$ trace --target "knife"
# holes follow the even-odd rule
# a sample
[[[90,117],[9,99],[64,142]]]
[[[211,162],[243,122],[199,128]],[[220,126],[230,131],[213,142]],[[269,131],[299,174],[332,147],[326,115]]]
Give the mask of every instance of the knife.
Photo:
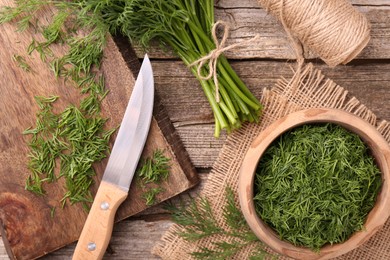
[[[149,58],[146,54],[136,81],[127,107],[106,167],[105,171],[86,221],[78,241],[73,257],[74,260],[97,259],[102,258],[108,245],[112,232],[115,214],[119,206],[127,197],[130,185],[132,180],[149,131],[152,116],[154,97],[154,84],[152,68]]]

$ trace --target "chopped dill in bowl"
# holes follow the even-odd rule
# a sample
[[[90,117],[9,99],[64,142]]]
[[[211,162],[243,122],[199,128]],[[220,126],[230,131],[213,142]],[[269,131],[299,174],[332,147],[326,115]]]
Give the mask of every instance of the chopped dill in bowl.
[[[262,220],[275,230],[282,240],[288,241],[295,245],[308,247],[316,251],[326,244],[340,243],[346,240],[355,232],[364,229],[363,225],[368,214],[373,207],[382,183],[381,178],[381,173],[370,153],[369,149],[358,135],[350,132],[339,125],[327,123],[325,124],[308,124],[293,129],[283,134],[270,145],[260,160],[256,171],[254,189],[254,202],[257,213]]]

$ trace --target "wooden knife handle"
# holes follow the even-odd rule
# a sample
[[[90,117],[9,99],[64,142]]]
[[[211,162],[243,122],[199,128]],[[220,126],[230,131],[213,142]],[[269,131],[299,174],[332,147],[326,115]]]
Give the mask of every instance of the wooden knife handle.
[[[73,256],[73,260],[102,259],[109,242],[112,232],[115,214],[119,206],[126,198],[128,193],[125,191],[107,182],[102,181],[99,187],[90,211],[82,231]]]

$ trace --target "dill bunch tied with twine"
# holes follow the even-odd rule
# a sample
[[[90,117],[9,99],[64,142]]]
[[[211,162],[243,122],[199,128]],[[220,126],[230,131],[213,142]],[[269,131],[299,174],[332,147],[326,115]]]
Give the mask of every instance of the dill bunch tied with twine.
[[[219,137],[221,129],[225,129],[229,132],[234,129],[239,128],[243,121],[258,122],[262,107],[258,100],[249,90],[230,65],[222,53],[223,45],[227,36],[227,31],[225,26],[225,37],[220,44],[216,38],[217,24],[224,26],[224,23],[214,23],[214,1],[206,0],[195,1],[179,0],[170,1],[166,0],[127,0],[97,1],[97,4],[94,12],[104,19],[105,23],[110,26],[110,32],[114,34],[119,32],[128,37],[133,42],[138,43],[147,48],[153,39],[160,41],[163,45],[169,45],[188,67],[199,81],[212,109],[215,121],[215,136]],[[209,62],[203,58],[210,56]]]
[[[254,201],[256,210],[261,219],[276,231],[282,240],[286,240],[296,245],[305,246],[318,251],[325,244],[340,243],[348,239],[354,232],[362,230],[366,217],[375,204],[376,198],[382,184],[381,173],[367,147],[358,135],[350,132],[338,125],[327,123],[329,124],[310,124],[295,128],[285,133],[272,143],[260,160],[258,166],[255,177]]]

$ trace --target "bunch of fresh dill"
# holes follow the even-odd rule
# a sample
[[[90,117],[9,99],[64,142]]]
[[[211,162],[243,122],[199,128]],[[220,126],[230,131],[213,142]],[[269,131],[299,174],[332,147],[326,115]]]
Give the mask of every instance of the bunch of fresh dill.
[[[216,48],[211,33],[214,22],[214,1],[206,0],[191,1],[185,0],[111,0],[100,4],[97,9],[110,28],[111,33],[119,32],[127,36],[132,41],[147,47],[152,39],[157,39],[163,44],[171,47],[187,66],[205,56]],[[217,102],[216,86],[213,80],[201,80],[199,75],[197,66],[192,66],[191,71],[199,81],[213,111],[215,122],[215,136],[219,137],[221,129],[225,129],[229,132],[234,129],[239,128],[244,121],[257,122],[261,113],[262,106],[258,100],[249,90],[230,65],[225,56],[221,55],[218,60],[216,67],[219,84],[218,96],[222,98]],[[207,75],[211,69],[206,66],[201,71],[201,75]]]
[[[252,260],[269,259],[277,259],[277,255],[269,253],[266,249],[264,244],[256,237],[247,224],[240,210],[236,205],[234,191],[228,186],[225,191],[226,199],[223,209],[223,221],[226,227],[217,221],[209,201],[207,197],[202,197],[195,199],[191,198],[190,202],[184,203],[183,201],[178,206],[171,203],[167,204],[166,209],[170,211],[173,221],[181,226],[182,230],[177,234],[187,241],[192,242],[207,238],[215,238],[215,242],[212,242],[209,247],[204,246],[195,251],[190,254],[196,259],[209,259],[217,260],[234,259],[235,255],[255,243],[258,246],[251,250],[248,258]],[[221,238],[225,239],[222,242]]]
[[[278,233],[281,239],[289,241],[294,244],[308,247],[317,250],[326,244],[340,243],[346,240],[355,232],[362,229],[367,215],[374,205],[379,190],[381,186],[381,174],[372,157],[367,147],[358,136],[335,124],[315,124],[313,125],[306,125],[293,129],[284,134],[269,147],[259,162],[255,180],[255,193],[254,200],[257,212],[261,218]]]

